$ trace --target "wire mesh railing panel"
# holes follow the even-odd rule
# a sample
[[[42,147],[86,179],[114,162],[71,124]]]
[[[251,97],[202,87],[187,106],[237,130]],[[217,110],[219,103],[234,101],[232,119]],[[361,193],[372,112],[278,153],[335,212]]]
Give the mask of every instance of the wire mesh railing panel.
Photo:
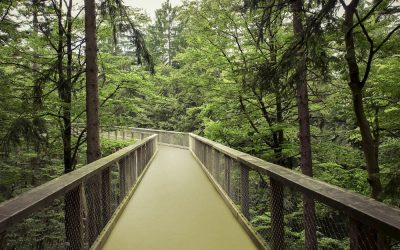
[[[5,238],[6,242],[5,249],[68,249],[68,244],[66,240],[65,228],[64,226],[65,222],[64,217],[64,201],[63,197],[60,197],[54,200],[50,205],[43,209],[34,213],[27,218],[11,227],[7,231]]]
[[[158,137],[154,136],[137,144],[125,148],[99,161],[94,162],[36,188],[12,200],[0,204],[0,249],[88,249],[97,241],[100,234],[124,200],[130,193],[136,182],[138,177],[149,163],[156,150],[156,141]]]
[[[349,222],[350,240],[349,238],[350,249],[364,249],[368,250],[377,249],[381,249],[400,250],[400,235],[396,238],[391,237],[383,233],[378,231],[375,227],[370,225],[366,225],[359,221],[353,220],[355,219],[350,219]]]
[[[241,176],[240,165],[237,161],[233,161],[233,163],[231,167],[230,176],[230,197],[234,203],[238,206],[240,206],[241,194]]]
[[[333,249],[349,249],[349,223],[348,216],[339,210],[335,209],[320,202],[315,202],[315,219],[317,239],[317,244],[319,249]]]
[[[158,142],[160,143],[179,146],[186,147],[190,146],[189,145],[189,134],[187,133],[178,132],[161,130],[149,129],[134,128],[130,128],[131,134],[132,132],[136,140],[137,139],[141,139],[146,138],[154,134],[158,134]]]
[[[261,228],[257,229],[257,224],[254,223],[265,217],[267,211],[269,212],[268,208],[265,204],[269,204],[268,196],[268,192],[267,185],[270,185],[266,181],[264,177],[256,171],[253,170],[249,172],[249,179],[248,177],[249,187],[248,197],[249,203],[249,220],[254,226],[257,231],[262,229]]]
[[[110,201],[111,213],[114,213],[117,208],[122,201],[123,197],[121,197],[120,192],[120,174],[118,164],[115,163],[110,166],[111,179],[110,194],[111,198]]]
[[[269,163],[198,136],[190,134],[190,148],[216,182],[225,192],[241,212],[243,216],[248,219],[254,229],[272,249],[391,249],[400,250],[400,211],[387,206],[383,204],[324,183],[317,181],[291,170]]]
[[[86,182],[84,186],[85,194],[85,215],[86,213],[85,227],[87,230],[87,240],[91,246],[95,241],[100,233],[103,227],[102,214],[102,210],[101,179],[99,174],[92,177]]]

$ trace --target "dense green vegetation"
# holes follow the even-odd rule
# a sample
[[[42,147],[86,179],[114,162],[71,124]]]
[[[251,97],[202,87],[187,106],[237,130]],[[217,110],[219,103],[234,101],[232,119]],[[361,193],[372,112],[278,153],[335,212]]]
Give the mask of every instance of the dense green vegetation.
[[[249,1],[215,0],[186,1],[182,6],[174,7],[167,0],[152,20],[140,10],[124,6],[119,1],[102,0],[97,9],[98,80],[100,101],[100,123],[102,127],[127,126],[193,132],[255,156],[307,174],[329,183],[369,196],[394,206],[400,207],[400,27],[400,10],[397,1],[384,0],[368,1],[353,0],[348,2],[331,0],[317,1]],[[77,1],[36,1],[9,0],[0,2],[0,202],[12,198],[24,191],[85,164],[85,134],[71,134],[71,123],[85,123],[85,51],[83,6]],[[270,215],[261,206],[254,214],[254,223],[262,233],[268,227],[262,219]],[[303,218],[296,213],[301,207],[301,197],[292,196],[293,214],[299,222]],[[109,154],[111,149],[122,146],[102,140],[102,155]],[[343,242],[326,238],[325,245],[334,248],[347,248]],[[311,142],[310,162],[305,161],[308,135]],[[293,231],[293,239],[304,241],[302,234]],[[318,209],[319,216],[330,211]],[[299,125],[299,113],[306,114],[300,121]]]

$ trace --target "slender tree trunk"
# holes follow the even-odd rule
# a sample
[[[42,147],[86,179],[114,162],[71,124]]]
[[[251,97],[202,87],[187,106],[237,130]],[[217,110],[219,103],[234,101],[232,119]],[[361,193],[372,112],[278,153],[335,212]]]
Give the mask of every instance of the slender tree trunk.
[[[364,110],[363,91],[365,84],[361,79],[355,51],[355,45],[353,31],[354,19],[353,18],[360,0],[352,0],[345,8],[344,32],[345,32],[346,59],[349,72],[349,85],[352,95],[353,108],[358,126],[360,130],[362,141],[362,148],[366,164],[368,176],[368,182],[371,188],[371,197],[380,201],[382,200],[382,186],[379,174],[378,149],[379,138],[374,138],[371,128]],[[385,236],[379,233],[373,228],[366,228],[362,226],[355,226],[352,232],[351,239],[351,247],[355,249],[365,248],[364,243],[369,241],[369,249],[386,249],[388,244]],[[361,224],[357,222],[353,224]]]
[[[36,112],[42,105],[42,93],[43,95],[42,85],[39,81],[35,79],[34,82],[34,91],[33,89],[34,98],[33,102],[35,110]],[[38,15],[39,4],[38,0],[32,0],[32,7],[33,21],[32,19],[33,27],[33,33],[37,36],[39,30],[39,26]],[[37,62],[33,62],[33,69],[36,70],[38,69],[38,65]],[[34,53],[34,56],[37,57],[37,53]]]
[[[284,134],[283,129],[273,130],[273,144],[274,148],[273,149],[277,164],[287,167],[283,159],[282,150],[282,145],[284,141]],[[275,96],[276,119],[276,123],[281,124],[283,121],[282,97],[280,81],[277,79],[273,79],[273,83],[272,83],[274,87],[273,91]],[[269,28],[269,36],[270,44],[269,42],[270,58],[271,64],[275,66],[277,63],[277,50],[275,44],[275,37]]]
[[[71,120],[72,92],[72,18],[71,12],[72,10],[72,0],[69,0],[69,4],[66,6],[67,10],[67,26],[65,31],[63,27],[62,13],[64,0],[60,0],[59,3],[58,9],[56,9],[58,18],[58,45],[57,49],[58,63],[57,68],[59,77],[58,84],[58,90],[59,96],[62,102],[62,134],[63,146],[64,174],[73,171],[72,156],[72,150],[71,145],[72,141]],[[69,244],[70,249],[83,249],[83,228],[82,219],[81,196],[81,190],[78,188],[65,193],[64,199],[65,207],[64,206],[65,226],[66,240]],[[65,79],[64,55],[64,46],[67,46],[67,60],[66,77]],[[66,38],[66,42],[64,45],[64,38]]]
[[[304,46],[298,46],[299,49],[297,59],[298,64],[296,69],[295,78],[297,86],[297,100],[299,124],[299,128],[301,152],[301,167],[302,173],[309,176],[313,176],[312,165],[311,140],[310,139],[310,118],[308,102],[308,90],[306,76],[306,56]],[[303,195],[304,213],[303,217],[305,234],[305,249],[317,249],[316,225],[315,204],[313,199],[309,196]],[[304,29],[302,24],[303,20],[302,14],[303,4],[302,0],[291,0],[291,6],[293,14],[293,29],[295,37],[300,43],[303,36]]]
[[[39,111],[42,106],[42,99],[43,91],[41,82],[36,79],[35,75],[33,75],[34,79],[33,99],[33,103],[32,107],[33,107],[34,116],[36,117]],[[39,28],[38,13],[39,5],[38,0],[32,0],[32,13],[33,17],[32,21],[33,27],[33,33],[36,37],[38,34]],[[39,166],[38,162],[40,157],[38,155],[35,160],[35,164],[31,164],[32,175],[31,184],[32,186],[36,186],[37,180],[36,181],[35,171]],[[36,61],[34,61],[32,67],[35,73],[38,68],[38,65]],[[34,57],[36,58],[38,54],[34,53]]]
[[[87,159],[88,163],[92,162],[100,158],[99,129],[99,108],[98,85],[97,51],[96,30],[96,25],[95,0],[85,0],[85,29],[86,51],[86,104],[87,126]]]
[[[62,133],[63,147],[64,173],[68,173],[72,170],[71,157],[72,157],[71,150],[71,90],[70,81],[67,79],[65,79],[64,64],[64,37],[69,35],[64,32],[62,15],[63,5],[63,0],[59,0],[59,4],[56,10],[58,18],[58,38],[57,57],[58,85],[58,90],[59,96],[62,102]],[[69,44],[67,43],[67,50],[71,50],[71,42],[69,39]],[[68,51],[71,53],[73,51]]]
[[[355,46],[352,28],[354,24],[353,18],[359,1],[357,0],[353,0],[345,9],[345,19],[344,23],[345,33],[346,57],[349,71],[349,84],[352,94],[353,107],[356,118],[357,124],[360,130],[362,141],[362,148],[366,162],[368,177],[368,181],[371,188],[371,197],[377,200],[382,200],[382,187],[379,174],[378,156],[377,154],[378,150],[372,132],[370,125],[366,116],[363,104],[363,92],[364,84],[361,80],[355,52]]]
[[[100,158],[99,124],[99,108],[98,85],[97,51],[96,30],[96,17],[95,0],[85,0],[85,32],[86,48],[85,52],[86,56],[86,106],[87,128],[87,162],[90,163]],[[101,175],[96,175],[89,180],[87,185],[88,217],[88,229],[89,245],[93,244],[101,230]]]
[[[72,140],[71,115],[72,99],[72,42],[72,17],[71,13],[72,9],[72,4],[70,0],[67,7],[67,24],[65,36],[66,38],[67,56],[66,79],[63,77],[60,89],[61,89],[60,94],[63,104],[62,108],[63,118],[63,137],[64,159],[64,172],[67,173],[73,171],[72,154],[72,146],[71,148]],[[64,32],[62,29],[60,32]],[[62,22],[59,23],[62,25]]]

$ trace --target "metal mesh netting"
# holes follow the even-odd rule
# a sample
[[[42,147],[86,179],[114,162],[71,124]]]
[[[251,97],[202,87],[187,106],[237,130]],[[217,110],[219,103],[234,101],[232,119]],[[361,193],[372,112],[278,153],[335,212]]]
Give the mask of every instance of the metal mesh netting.
[[[337,209],[315,200],[292,188],[288,187],[264,174],[260,173],[241,164],[231,157],[221,152],[207,144],[192,138],[191,145],[192,150],[218,184],[249,221],[253,227],[272,249],[351,249],[400,249],[400,244],[399,240],[382,235],[360,222],[351,221],[347,214]]]
[[[9,228],[6,235],[6,249],[61,249],[66,248],[66,242],[64,226],[64,216],[63,212],[64,206],[64,201],[61,197],[60,199],[56,199],[47,207],[33,214],[28,218],[17,224]]]
[[[158,141],[161,143],[180,146],[187,147],[189,146],[188,141],[188,137],[189,137],[188,133],[184,133],[178,132],[157,130],[147,129],[127,128],[117,127],[107,128],[101,132],[101,136],[105,138],[111,139],[122,140],[130,140],[134,139],[138,140],[142,140],[155,134],[159,135],[158,136]]]
[[[122,158],[105,167],[70,190],[68,190],[65,194],[54,199],[44,208],[31,214],[25,219],[8,228],[5,235],[5,249],[88,249],[96,240],[101,232],[110,220],[112,215],[123,200],[127,196],[155,152],[155,141],[151,140],[141,146],[134,151],[127,154]]]

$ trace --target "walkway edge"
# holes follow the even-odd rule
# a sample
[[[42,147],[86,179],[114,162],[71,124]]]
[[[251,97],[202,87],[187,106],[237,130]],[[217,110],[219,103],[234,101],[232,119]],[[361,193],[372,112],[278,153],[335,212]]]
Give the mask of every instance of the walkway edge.
[[[131,198],[137,189],[143,178],[150,166],[152,162],[156,156],[158,152],[158,147],[157,150],[149,161],[142,173],[137,180],[135,184],[129,192],[129,194],[125,197],[121,203],[116,209],[114,213],[107,224],[102,231],[96,240],[90,248],[90,249],[95,250],[102,249],[114,227],[116,223],[122,214],[125,208],[129,202]]]
[[[271,249],[267,245],[265,241],[258,232],[256,232],[248,221],[233,202],[231,200],[224,190],[220,186],[216,181],[213,176],[209,173],[207,169],[202,163],[191,149],[190,150],[192,155],[200,166],[205,174],[224,201],[232,213],[235,218],[239,223],[248,235],[253,242],[257,247],[259,249]]]

